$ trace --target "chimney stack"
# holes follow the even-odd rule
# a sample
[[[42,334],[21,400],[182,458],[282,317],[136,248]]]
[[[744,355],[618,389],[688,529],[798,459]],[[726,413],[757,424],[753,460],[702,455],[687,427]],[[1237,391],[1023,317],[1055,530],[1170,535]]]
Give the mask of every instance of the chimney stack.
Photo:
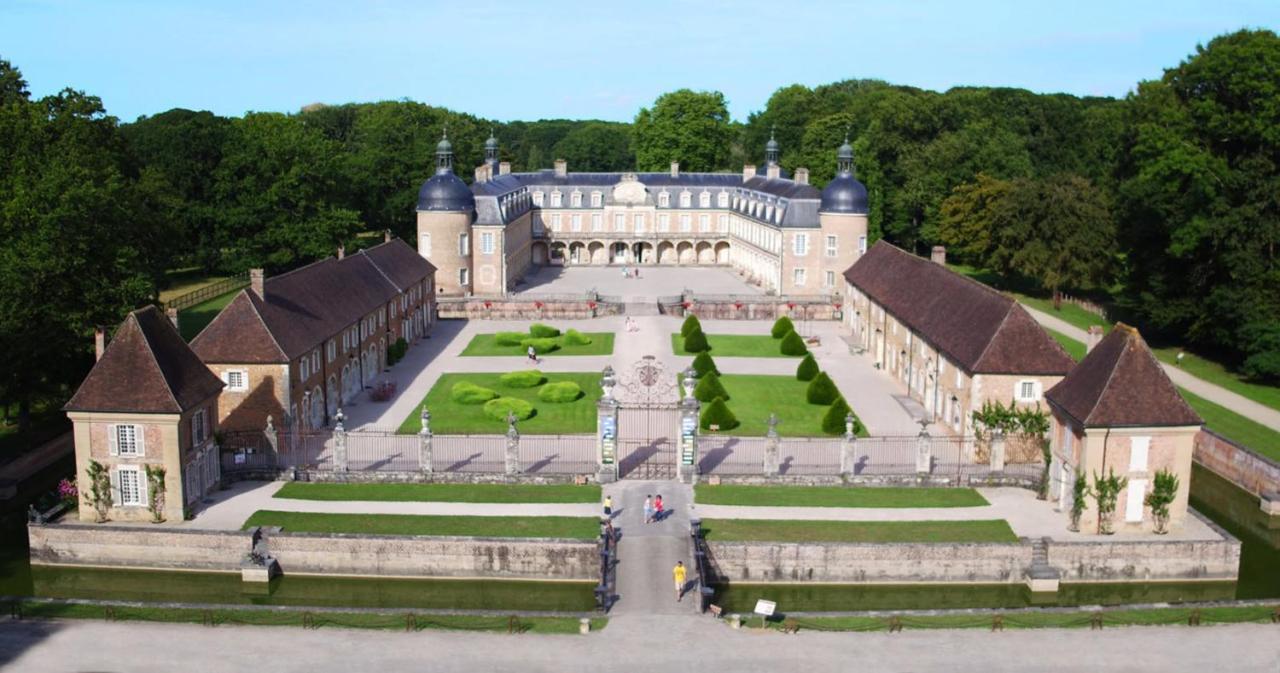
[[[931,252],[931,260],[935,263],[945,266],[946,264],[946,250],[945,246],[933,246]]]
[[[1086,353],[1092,351],[1094,347],[1098,345],[1103,337],[1103,330],[1101,326],[1097,325],[1093,325],[1088,328],[1085,341]]]
[[[383,231],[384,235],[383,239],[384,243],[389,243],[392,239],[391,230],[387,229]]]
[[[766,168],[766,177],[769,179],[775,179],[779,178],[781,174],[779,165],[775,163],[769,163]]]
[[[499,175],[505,175],[511,173],[511,165],[509,161],[504,161],[499,163]]]
[[[100,360],[104,354],[106,343],[105,329],[101,326],[95,326],[95,361]]]
[[[339,244],[336,255],[338,260],[344,259],[345,255],[345,244]]]
[[[567,176],[567,164],[566,160],[560,159],[556,159],[554,162],[554,174],[558,177],[563,177]]]
[[[680,170],[679,169],[679,162],[675,161],[672,161],[670,167],[670,176],[673,178],[678,178]]]
[[[756,166],[752,164],[745,164],[743,170],[743,182],[748,181],[756,176]]]
[[[260,298],[264,298],[264,270],[259,268],[249,270],[250,287],[251,291]]]
[[[178,309],[174,308],[167,308],[165,312],[167,317],[175,328],[179,327]]]
[[[487,182],[490,170],[489,166],[486,164],[481,164],[474,169],[474,182],[479,183]]]
[[[800,185],[809,185],[809,170],[803,167],[799,167],[795,169],[794,181]]]

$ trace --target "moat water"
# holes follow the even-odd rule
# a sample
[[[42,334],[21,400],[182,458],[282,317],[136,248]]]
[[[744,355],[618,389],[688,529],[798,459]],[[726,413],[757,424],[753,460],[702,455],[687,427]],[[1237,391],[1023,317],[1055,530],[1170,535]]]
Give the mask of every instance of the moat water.
[[[67,568],[30,565],[27,560],[25,528],[19,516],[9,516],[0,539],[0,595],[166,602],[384,608],[588,611],[594,607],[591,583],[447,580],[287,576],[273,580],[269,587],[244,586],[238,574]],[[1259,510],[1258,499],[1207,470],[1196,468],[1192,482],[1192,506],[1243,542],[1239,582],[1182,582],[1065,584],[1051,603],[1031,594],[1021,585],[795,585],[733,584],[720,587],[716,600],[728,611],[749,613],[758,598],[768,598],[793,611],[828,611],[969,608],[1013,608],[1034,605],[1107,605],[1280,597],[1280,529],[1269,529],[1266,515]]]

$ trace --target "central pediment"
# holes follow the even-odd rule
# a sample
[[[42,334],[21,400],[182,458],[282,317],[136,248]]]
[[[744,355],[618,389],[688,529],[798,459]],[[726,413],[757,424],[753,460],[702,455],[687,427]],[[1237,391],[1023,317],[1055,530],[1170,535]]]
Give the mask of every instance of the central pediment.
[[[625,173],[620,181],[613,187],[612,199],[614,203],[629,205],[640,205],[645,203],[647,196],[647,189],[634,173]]]

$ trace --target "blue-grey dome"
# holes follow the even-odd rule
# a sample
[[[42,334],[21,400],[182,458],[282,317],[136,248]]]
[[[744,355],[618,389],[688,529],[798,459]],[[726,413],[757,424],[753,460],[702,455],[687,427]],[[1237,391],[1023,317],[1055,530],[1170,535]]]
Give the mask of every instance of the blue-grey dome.
[[[869,213],[868,200],[868,193],[865,185],[856,179],[851,172],[840,172],[823,190],[821,195],[820,212],[844,213],[853,214],[865,214]]]
[[[424,182],[418,193],[417,210],[436,211],[466,211],[475,209],[475,198],[470,188],[458,177],[450,171],[441,171]]]

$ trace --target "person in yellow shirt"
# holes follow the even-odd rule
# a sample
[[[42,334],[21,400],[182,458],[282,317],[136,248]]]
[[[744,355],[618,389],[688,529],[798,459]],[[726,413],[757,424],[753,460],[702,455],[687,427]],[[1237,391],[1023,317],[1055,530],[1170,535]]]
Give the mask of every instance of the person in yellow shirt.
[[[682,600],[687,576],[687,570],[683,565],[682,561],[678,561],[673,570],[673,576],[678,603]]]

